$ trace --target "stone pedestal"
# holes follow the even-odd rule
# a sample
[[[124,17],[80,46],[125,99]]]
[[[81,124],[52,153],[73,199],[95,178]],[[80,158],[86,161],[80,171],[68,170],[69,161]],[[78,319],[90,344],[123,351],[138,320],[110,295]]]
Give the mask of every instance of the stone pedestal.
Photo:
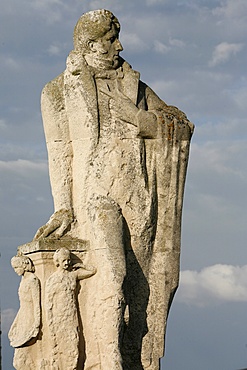
[[[56,370],[52,365],[52,356],[53,358],[51,338],[44,305],[45,299],[45,286],[48,279],[56,270],[53,259],[54,252],[58,249],[65,247],[71,251],[72,264],[81,263],[86,259],[89,247],[88,241],[74,239],[58,240],[49,238],[51,239],[42,239],[38,241],[33,241],[29,243],[22,245],[18,248],[18,253],[29,257],[32,261],[35,267],[35,274],[40,281],[41,289],[41,306],[42,318],[40,332],[36,341],[32,345],[17,349],[17,351],[21,351],[25,354],[23,356],[31,357],[35,365],[35,369],[32,370]],[[79,331],[79,352],[78,369],[82,368],[85,361],[85,346],[82,327],[82,318],[83,290],[81,288],[81,284],[79,281],[77,289],[79,310],[78,308],[80,330]],[[18,370],[31,370],[30,368],[23,369],[23,363]],[[66,327],[64,327],[64,335],[66,338]],[[63,322],[61,320],[61,326],[63,326]],[[68,302],[64,302],[65,306]],[[63,370],[62,368],[58,370]]]

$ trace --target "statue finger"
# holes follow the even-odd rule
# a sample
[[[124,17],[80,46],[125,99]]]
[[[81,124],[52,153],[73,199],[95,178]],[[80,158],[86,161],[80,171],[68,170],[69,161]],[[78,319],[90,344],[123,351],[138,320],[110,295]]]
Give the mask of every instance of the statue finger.
[[[36,233],[34,237],[34,241],[35,240],[39,239],[42,235],[45,229],[46,224],[45,226],[44,224],[44,226],[40,227]]]
[[[53,231],[57,229],[59,225],[57,225],[57,222],[53,223],[52,221],[51,223],[46,225],[47,226],[44,231],[42,236],[45,237],[49,236]]]
[[[54,236],[58,238],[62,236],[64,234],[70,223],[69,220],[65,220],[67,221],[63,221],[61,225],[59,226],[54,234]]]

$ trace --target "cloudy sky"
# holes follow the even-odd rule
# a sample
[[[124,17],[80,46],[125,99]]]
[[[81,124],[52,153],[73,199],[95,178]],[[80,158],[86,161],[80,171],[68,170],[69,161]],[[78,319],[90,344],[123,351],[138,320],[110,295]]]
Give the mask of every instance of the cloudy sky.
[[[246,71],[247,49],[247,0],[66,0],[2,0],[0,18],[0,105],[0,230],[1,266],[0,270],[3,343],[3,370],[12,370],[12,351],[8,344],[6,333],[18,307],[17,291],[19,279],[10,266],[10,259],[16,252],[17,246],[31,240],[36,231],[49,217],[53,210],[48,174],[46,149],[40,112],[40,91],[45,84],[64,70],[66,56],[72,48],[73,27],[81,14],[91,9],[104,8],[112,10],[119,19],[122,26],[120,38],[124,47],[122,56],[132,64],[133,68],[141,72],[142,80],[146,82],[169,104],[179,106],[197,126],[192,142],[184,204],[181,267],[181,283],[170,313],[166,346],[166,356],[162,363],[162,370],[235,370],[247,367],[247,262],[246,241],[247,201],[246,197],[247,181],[246,167],[247,153],[247,80]]]

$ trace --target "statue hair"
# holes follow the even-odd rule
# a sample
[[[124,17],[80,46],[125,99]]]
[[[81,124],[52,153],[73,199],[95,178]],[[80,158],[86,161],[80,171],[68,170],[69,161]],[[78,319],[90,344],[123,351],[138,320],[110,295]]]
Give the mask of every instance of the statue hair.
[[[11,265],[13,268],[22,267],[23,267],[25,271],[30,272],[34,272],[35,270],[35,268],[32,261],[29,257],[22,255],[20,256],[14,256],[11,260]]]

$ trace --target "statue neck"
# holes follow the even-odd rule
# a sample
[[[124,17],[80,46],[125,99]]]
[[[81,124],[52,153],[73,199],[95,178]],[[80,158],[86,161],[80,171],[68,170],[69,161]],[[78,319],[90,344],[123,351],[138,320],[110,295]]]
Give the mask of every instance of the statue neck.
[[[84,57],[86,61],[89,66],[94,68],[98,70],[113,70],[117,68],[119,66],[114,66],[111,60],[103,59],[98,57],[93,54],[86,54]]]

